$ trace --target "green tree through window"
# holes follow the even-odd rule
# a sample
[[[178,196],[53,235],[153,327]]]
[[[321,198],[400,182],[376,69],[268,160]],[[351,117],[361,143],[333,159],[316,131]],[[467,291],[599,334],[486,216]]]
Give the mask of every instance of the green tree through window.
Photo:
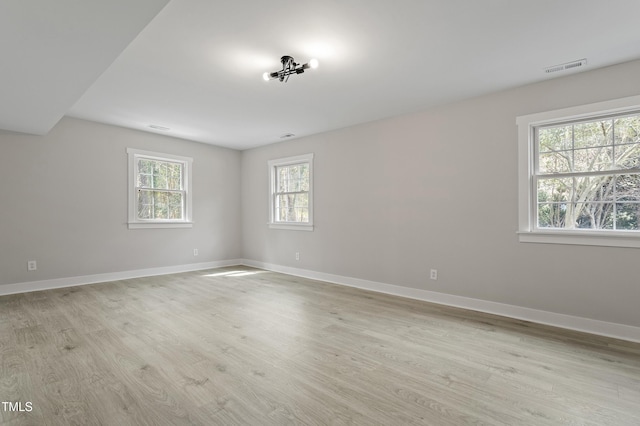
[[[640,114],[634,114],[552,126],[543,126],[536,129],[536,145],[537,151],[535,180],[537,188],[537,227],[542,228],[587,229],[639,231],[640,224]]]

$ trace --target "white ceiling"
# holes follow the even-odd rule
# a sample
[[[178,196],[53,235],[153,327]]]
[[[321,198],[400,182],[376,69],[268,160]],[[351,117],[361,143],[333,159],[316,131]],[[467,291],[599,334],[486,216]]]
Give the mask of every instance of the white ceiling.
[[[162,134],[238,149],[245,149],[279,141],[282,134],[293,133],[298,137],[419,110],[444,103],[579,71],[545,74],[542,68],[587,57],[587,70],[640,58],[640,33],[637,22],[640,11],[639,0],[257,0],[172,0],[154,17],[166,0],[104,1],[36,0],[45,9],[29,7],[35,0],[4,0],[0,9],[0,30],[3,74],[11,76],[0,81],[0,128],[43,134],[64,114],[80,118],[148,131],[151,124],[170,128]],[[262,72],[279,70],[281,55],[292,55],[298,63],[318,58],[321,67],[290,78],[288,83],[261,80]],[[150,23],[135,37],[148,19]]]
[[[37,134],[44,134],[52,128],[138,34],[168,2],[168,0],[84,0],[1,0],[0,5],[0,129]]]

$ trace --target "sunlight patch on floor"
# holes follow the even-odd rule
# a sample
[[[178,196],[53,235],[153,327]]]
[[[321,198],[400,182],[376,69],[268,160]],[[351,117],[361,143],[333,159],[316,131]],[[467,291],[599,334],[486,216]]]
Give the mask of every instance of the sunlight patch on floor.
[[[239,277],[253,275],[265,272],[266,271],[254,271],[239,270],[235,271],[228,271],[203,275],[206,277],[218,277],[222,276],[233,277]]]

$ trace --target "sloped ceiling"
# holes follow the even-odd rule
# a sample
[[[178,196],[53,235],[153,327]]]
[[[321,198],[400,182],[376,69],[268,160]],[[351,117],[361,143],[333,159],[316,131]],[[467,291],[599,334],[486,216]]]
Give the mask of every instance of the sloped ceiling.
[[[169,0],[145,0],[133,2],[129,0],[88,1],[68,0],[3,0],[0,5],[0,129],[41,135],[47,133],[87,90],[166,4]]]

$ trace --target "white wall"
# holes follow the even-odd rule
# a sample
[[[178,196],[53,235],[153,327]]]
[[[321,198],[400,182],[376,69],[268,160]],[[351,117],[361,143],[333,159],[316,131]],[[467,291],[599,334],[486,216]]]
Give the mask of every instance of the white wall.
[[[243,255],[248,260],[415,288],[627,325],[640,326],[640,282],[637,276],[638,249],[518,243],[517,236],[517,130],[514,119],[519,115],[640,94],[640,61],[568,76],[399,117],[250,150],[242,153],[242,191]],[[268,159],[314,152],[314,214],[316,229],[312,232],[268,229]],[[436,282],[428,278],[430,268],[438,268],[439,278]],[[300,260],[295,262],[295,252],[300,252]]]
[[[240,258],[240,152],[198,143],[65,117],[47,136],[34,136],[4,132],[0,134],[0,284],[7,284],[227,260]],[[128,230],[127,225],[127,147],[193,157],[194,226],[190,229],[144,229]],[[27,272],[27,260],[37,260],[38,271]],[[193,257],[193,248],[199,248],[199,256]]]

